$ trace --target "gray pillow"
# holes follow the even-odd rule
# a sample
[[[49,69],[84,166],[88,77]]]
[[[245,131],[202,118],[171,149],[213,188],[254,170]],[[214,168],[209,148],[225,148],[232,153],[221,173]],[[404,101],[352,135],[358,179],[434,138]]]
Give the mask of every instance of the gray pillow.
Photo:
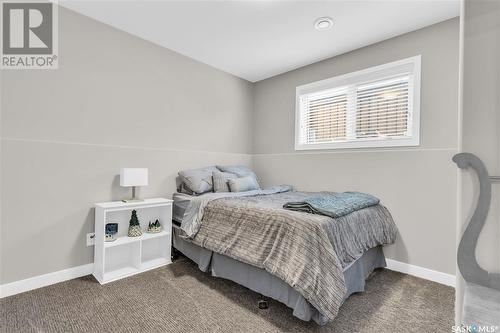
[[[198,194],[192,191],[188,188],[187,187],[184,183],[182,183],[178,191],[180,193],[182,193],[190,195],[196,195]]]
[[[228,184],[231,192],[241,192],[255,190],[261,189],[255,177],[251,176],[241,177],[243,178],[230,179],[228,180]]]
[[[239,177],[236,174],[224,172],[216,171],[214,171],[212,175],[213,175],[213,180],[214,192],[230,192],[230,189],[228,185],[228,180],[231,179],[235,179]]]
[[[176,184],[177,192],[191,195],[195,195],[195,193],[188,189],[179,175],[175,178]]]
[[[213,186],[212,173],[219,170],[215,167],[211,166],[209,167],[201,168],[197,169],[183,170],[178,173],[181,179],[184,186],[189,190],[197,194],[200,194],[211,191],[213,190]]]
[[[222,171],[225,172],[236,174],[239,178],[243,177],[250,176],[254,177],[258,186],[258,190],[261,187],[258,185],[257,176],[251,169],[246,166],[241,165],[223,166],[217,165],[217,168]]]

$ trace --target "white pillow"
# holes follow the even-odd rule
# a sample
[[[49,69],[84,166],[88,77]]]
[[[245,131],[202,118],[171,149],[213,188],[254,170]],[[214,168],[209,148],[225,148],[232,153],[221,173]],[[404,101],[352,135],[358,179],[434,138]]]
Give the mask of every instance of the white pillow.
[[[217,165],[217,168],[221,171],[236,174],[239,178],[248,176],[252,176],[256,180],[258,187],[260,190],[260,186],[258,184],[258,178],[257,176],[249,167],[241,165],[235,165],[225,166]]]
[[[201,194],[207,192],[213,191],[213,184],[212,173],[219,170],[214,166],[207,167],[198,169],[183,170],[178,173],[184,185],[191,191],[197,194]]]
[[[213,175],[213,182],[214,192],[230,192],[230,189],[228,184],[228,180],[239,178],[236,174],[224,172],[216,171],[214,171],[212,175]]]
[[[237,178],[228,180],[228,184],[231,192],[241,192],[255,190],[261,189],[255,177],[251,176],[247,176],[245,177]]]

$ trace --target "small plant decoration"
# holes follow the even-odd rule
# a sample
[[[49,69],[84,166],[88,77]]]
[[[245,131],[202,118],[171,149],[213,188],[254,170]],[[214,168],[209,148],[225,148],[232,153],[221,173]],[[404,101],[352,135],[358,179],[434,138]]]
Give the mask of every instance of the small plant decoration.
[[[149,233],[157,233],[161,231],[162,229],[162,227],[158,219],[156,219],[156,221],[152,223],[150,220],[147,231]]]
[[[137,237],[142,235],[142,233],[136,210],[133,210],[131,216],[129,223],[128,236],[131,237]]]

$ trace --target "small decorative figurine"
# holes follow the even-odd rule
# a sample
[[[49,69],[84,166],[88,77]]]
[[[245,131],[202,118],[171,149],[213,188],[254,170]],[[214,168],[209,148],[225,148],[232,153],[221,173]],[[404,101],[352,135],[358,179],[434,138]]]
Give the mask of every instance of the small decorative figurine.
[[[158,219],[156,219],[156,221],[152,223],[150,220],[147,231],[149,233],[157,233],[161,231],[162,229],[162,227]]]
[[[130,237],[137,237],[142,235],[142,233],[136,210],[133,210],[131,216],[129,224],[128,235]]]
[[[116,235],[118,231],[118,223],[107,223],[105,227],[105,241],[107,242],[117,240]]]

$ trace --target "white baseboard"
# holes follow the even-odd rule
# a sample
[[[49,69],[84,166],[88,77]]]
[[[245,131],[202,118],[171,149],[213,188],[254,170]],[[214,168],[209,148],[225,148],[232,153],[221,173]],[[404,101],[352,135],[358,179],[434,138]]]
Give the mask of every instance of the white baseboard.
[[[93,273],[93,263],[92,263],[58,271],[37,276],[22,280],[0,285],[0,298],[2,298],[24,292],[35,289],[54,284],[72,279],[91,274]]]
[[[9,283],[0,286],[0,298],[9,296],[35,289],[54,284],[83,276],[88,275],[93,273],[93,263],[79,266],[30,278]],[[436,271],[422,267],[400,262],[390,259],[386,259],[387,269],[403,273],[450,286],[455,287],[456,279],[454,275],[449,274]]]
[[[422,267],[409,264],[386,258],[387,267],[385,268],[395,271],[418,277],[424,279],[432,281],[449,286],[455,287],[456,283],[456,279],[455,275],[453,275],[437,271]]]

